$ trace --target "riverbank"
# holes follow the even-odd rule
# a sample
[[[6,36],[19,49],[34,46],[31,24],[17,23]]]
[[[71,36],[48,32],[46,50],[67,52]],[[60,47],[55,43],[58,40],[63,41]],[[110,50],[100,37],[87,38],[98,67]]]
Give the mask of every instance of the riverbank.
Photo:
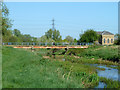
[[[57,61],[61,62],[65,62],[67,63],[67,67],[68,67],[75,64],[77,66],[73,68],[76,70],[74,71],[78,72],[76,67],[79,67],[77,68],[81,71],[92,73],[90,71],[94,72],[99,78],[98,77],[99,81],[99,85],[97,81],[97,84],[93,84],[93,85],[92,89],[93,87],[96,88],[120,88],[120,83],[119,79],[120,75],[119,71],[118,64],[114,63],[110,61],[109,60],[109,64],[105,64],[104,60],[102,65],[102,62],[97,64],[85,61],[86,62],[78,61],[79,60],[78,58],[80,57],[66,56],[62,56],[58,55],[56,56],[54,57],[56,58],[52,57],[43,57],[46,58],[50,58],[48,59]],[[89,69],[85,70],[84,70],[84,66],[85,66]],[[69,63],[70,62],[73,64],[69,65]],[[82,60],[84,60],[83,57]],[[66,68],[65,65],[64,67]]]
[[[72,63],[76,63],[76,64],[84,64],[85,66],[86,64],[92,64],[93,65],[93,64],[96,64],[97,65],[96,67],[94,67],[96,69],[96,72],[97,70],[101,70],[101,72],[103,71],[105,73],[109,76],[109,74],[111,75],[111,74],[116,72],[117,74],[114,75],[114,74],[112,75],[113,78],[114,76],[120,76],[118,75],[118,70],[120,70],[119,63],[116,61],[115,60],[119,60],[119,56],[117,56],[118,55],[118,50],[117,49],[118,49],[118,46],[113,47],[113,46],[100,46],[100,47],[96,47],[93,49],[93,47],[90,48],[89,50],[86,50],[86,51],[83,50],[82,49],[76,50],[75,49],[71,49],[67,51],[66,53],[64,53],[65,51],[64,50],[58,50],[56,49],[56,50],[51,50],[50,51],[48,50],[48,52],[47,52],[48,54],[46,54],[47,56],[44,56],[44,58],[49,58],[50,59],[51,58],[51,60],[54,60],[55,59],[55,60],[59,60],[60,61],[61,60],[61,61],[68,61]],[[111,88],[117,88],[120,87],[119,85],[119,82],[114,80],[114,79],[109,79],[109,78],[106,78],[106,76],[105,75],[103,75],[104,77],[102,77],[100,75],[99,84],[102,84],[97,87],[99,88],[99,86],[101,86],[102,87],[101,85],[103,84],[103,85],[105,85],[106,88],[110,88],[111,87]],[[88,56],[85,54],[85,55],[79,56],[77,53],[80,53],[81,54],[85,53],[86,51],[91,51],[92,54],[92,51],[91,50],[93,50],[93,52],[97,50],[103,50],[104,49],[104,51],[106,51],[105,53],[102,54],[107,55],[108,58],[108,55],[111,55],[113,53],[115,54],[109,57],[113,57],[113,60],[111,59],[110,61],[109,58],[105,60],[105,59],[98,57],[99,55],[98,56],[90,56],[89,55]],[[99,53],[101,54],[102,51],[97,51],[97,55]],[[106,68],[109,68],[108,71],[106,70]],[[101,67],[97,67],[97,66],[101,66]],[[53,51],[56,51],[53,53]],[[102,69],[101,67],[103,67]],[[105,69],[104,67],[106,67]],[[117,72],[116,72],[117,69]],[[113,48],[111,49],[111,48]],[[53,56],[52,55],[53,54]],[[114,70],[112,71],[112,70]],[[97,72],[99,74],[99,73]],[[109,72],[109,74],[108,73]],[[103,79],[103,78],[105,78]],[[106,51],[107,50],[107,51]],[[103,67],[104,66],[104,67]],[[106,72],[107,71],[107,72]],[[113,72],[114,71],[114,72]],[[99,76],[99,75],[98,75]],[[117,79],[118,79],[118,78]],[[105,81],[106,80],[106,81]]]
[[[67,62],[56,61],[49,59],[44,59],[42,55],[46,52],[43,52],[43,51],[38,54],[35,52],[31,52],[27,50],[21,49],[15,49],[11,47],[3,47],[2,50],[2,59],[3,63],[2,78],[3,78],[2,82],[3,88],[86,88],[94,86],[96,84],[98,84],[98,77],[94,70],[96,69],[94,69],[89,66],[81,64],[73,64],[70,62],[65,61]]]
[[[27,88],[25,87],[32,88],[77,88],[93,88],[97,87],[98,88],[102,87],[103,81],[106,85],[106,88],[116,88],[120,87],[117,81],[110,80],[106,78],[104,79],[98,75],[98,71],[97,70],[101,71],[105,71],[107,70],[103,67],[100,67],[89,65],[90,64],[106,65],[107,66],[118,69],[118,67],[113,67],[110,65],[116,65],[116,66],[120,65],[116,62],[114,62],[107,60],[103,60],[99,58],[93,58],[82,56],[75,55],[73,54],[67,53],[66,54],[64,49],[56,50],[54,53],[52,49],[35,49],[32,53],[30,49],[16,49],[9,47],[3,47],[3,87],[6,88]],[[81,50],[80,50],[76,52],[81,54]],[[96,86],[101,86],[99,87]]]

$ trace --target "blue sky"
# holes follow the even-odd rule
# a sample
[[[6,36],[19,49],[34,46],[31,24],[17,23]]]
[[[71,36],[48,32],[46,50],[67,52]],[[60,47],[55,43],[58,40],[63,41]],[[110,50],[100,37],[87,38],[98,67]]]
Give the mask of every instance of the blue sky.
[[[115,34],[118,33],[118,3],[116,2],[73,2],[75,3],[71,2],[38,2],[32,3],[34,2],[7,2],[6,4],[10,12],[9,18],[10,17],[13,21],[13,25],[12,29],[16,29],[20,30],[23,34],[30,34],[31,36],[40,37],[45,34],[45,32],[51,28],[52,28],[52,21],[51,21],[54,17],[55,21],[55,28],[60,31],[61,34],[63,39],[68,35],[73,36],[71,37],[79,39],[79,33],[80,35],[81,31],[84,31],[88,29],[93,29],[96,31],[101,31],[106,30],[111,32]]]

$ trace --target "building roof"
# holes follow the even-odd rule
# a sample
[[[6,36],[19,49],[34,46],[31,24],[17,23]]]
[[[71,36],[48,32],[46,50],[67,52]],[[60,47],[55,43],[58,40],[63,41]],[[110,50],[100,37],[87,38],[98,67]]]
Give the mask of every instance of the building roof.
[[[115,35],[110,32],[106,31],[101,31],[103,32],[97,32],[97,34],[102,35]]]

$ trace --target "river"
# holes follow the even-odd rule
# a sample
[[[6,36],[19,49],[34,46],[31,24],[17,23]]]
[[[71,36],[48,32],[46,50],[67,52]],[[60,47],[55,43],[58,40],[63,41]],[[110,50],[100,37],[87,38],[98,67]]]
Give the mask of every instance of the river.
[[[95,64],[85,64],[88,65],[93,66],[101,68],[104,68],[106,70],[98,70],[97,68],[97,73],[99,77],[104,77],[108,79],[117,80],[115,81],[120,81],[120,71],[119,70],[114,68],[114,67],[118,67],[119,66],[111,65],[110,66],[110,67],[105,66],[107,65]],[[94,87],[97,88],[103,88],[108,86],[103,82],[99,82],[98,86]],[[65,61],[65,59],[61,59],[64,61]]]
[[[115,81],[120,81],[120,71],[117,69],[112,68],[114,67],[118,67],[113,65],[112,65],[109,67],[108,67],[105,65],[91,64],[89,65],[101,68],[104,68],[106,70],[97,70],[97,73],[99,77],[104,77],[108,79],[117,80]],[[99,85],[96,87],[94,88],[103,88],[107,86],[104,82],[99,82]]]

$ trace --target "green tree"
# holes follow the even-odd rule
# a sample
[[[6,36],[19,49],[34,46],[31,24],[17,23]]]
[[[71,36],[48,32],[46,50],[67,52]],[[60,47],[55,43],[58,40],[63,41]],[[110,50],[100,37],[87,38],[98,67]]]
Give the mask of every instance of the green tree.
[[[19,39],[15,36],[11,36],[9,39],[10,42],[17,42],[18,40]]]
[[[61,41],[63,42],[69,42],[65,39],[63,40]]]
[[[5,35],[2,36],[2,40],[5,42],[11,42],[9,38],[12,36],[12,31],[11,30],[7,30],[5,34]]]
[[[42,42],[43,43],[47,42],[47,38],[46,35],[44,35],[37,39],[39,41],[37,42]]]
[[[46,32],[45,33],[46,38],[47,36],[47,39],[52,38],[53,34],[53,30],[51,29]]]
[[[28,34],[24,34],[26,35],[22,35],[22,37],[21,37],[23,42],[32,42],[32,37]]]
[[[37,41],[40,42],[45,43],[46,42],[51,43],[52,42],[56,42],[51,38],[48,39],[46,36],[47,35],[44,35],[40,37],[40,39],[39,37]]]
[[[8,35],[6,35],[8,30],[12,27],[11,21],[8,17],[9,13],[9,11],[6,5],[2,2],[1,4],[2,6],[2,34],[3,36],[7,36],[8,38]]]
[[[37,38],[36,37],[32,37],[32,42],[37,42]]]
[[[53,39],[50,38],[48,39],[47,40],[48,43],[55,42]]]
[[[75,43],[77,43],[77,39],[75,37],[74,42]]]
[[[62,41],[62,36],[60,34],[59,30],[54,30],[54,31],[51,29],[49,30],[46,32],[45,31],[45,35],[47,39],[48,41],[49,39],[49,41],[53,39],[55,42],[59,42]]]
[[[0,21],[2,21],[1,25],[2,23],[2,38],[3,42],[8,42],[10,37],[12,36],[12,33],[10,29],[12,26],[11,21],[8,17],[9,13],[9,11],[6,5],[2,2],[1,1],[0,6],[2,6],[2,12],[1,10],[2,14],[2,18],[1,16],[2,20],[1,18]]]
[[[53,40],[57,41],[55,42],[60,42],[62,40],[62,36],[60,34],[59,30],[54,30],[53,33]]]
[[[120,45],[120,34],[115,34],[115,39],[114,43],[117,45]]]
[[[74,42],[74,40],[71,36],[68,35],[68,37],[67,35],[65,39],[68,40],[66,41],[70,43]]]
[[[16,29],[14,29],[13,32],[14,35],[18,37],[21,37],[22,35],[20,31]]]
[[[80,35],[80,37],[79,41],[82,42],[93,42],[97,40],[98,40],[98,36],[96,32],[94,30],[90,29],[88,29],[84,34]]]

